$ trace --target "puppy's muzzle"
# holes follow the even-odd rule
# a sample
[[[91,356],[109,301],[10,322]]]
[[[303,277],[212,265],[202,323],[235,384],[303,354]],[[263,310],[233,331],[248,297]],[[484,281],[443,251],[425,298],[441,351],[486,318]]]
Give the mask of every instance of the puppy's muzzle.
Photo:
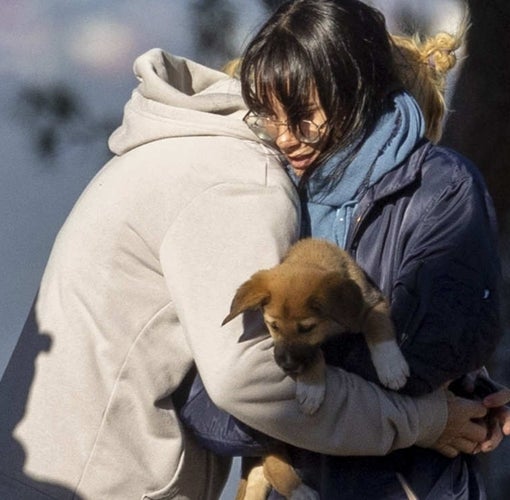
[[[275,344],[274,351],[274,358],[279,367],[288,375],[298,375],[307,369],[316,359],[318,351],[318,347],[305,344],[293,344],[289,345],[285,344]]]

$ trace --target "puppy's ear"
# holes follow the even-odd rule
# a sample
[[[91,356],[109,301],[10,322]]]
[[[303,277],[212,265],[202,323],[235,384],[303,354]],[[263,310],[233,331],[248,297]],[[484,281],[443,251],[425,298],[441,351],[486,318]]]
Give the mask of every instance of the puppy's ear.
[[[230,312],[225,318],[222,323],[222,326],[243,312],[250,310],[254,310],[268,303],[270,299],[270,292],[267,286],[266,271],[259,271],[253,275],[250,279],[239,287],[235,295],[231,304]]]
[[[324,278],[318,291],[310,298],[312,307],[325,316],[329,317],[339,324],[355,327],[359,321],[361,315],[364,308],[364,301],[361,289],[354,280],[344,278],[339,273],[333,272],[327,274]]]

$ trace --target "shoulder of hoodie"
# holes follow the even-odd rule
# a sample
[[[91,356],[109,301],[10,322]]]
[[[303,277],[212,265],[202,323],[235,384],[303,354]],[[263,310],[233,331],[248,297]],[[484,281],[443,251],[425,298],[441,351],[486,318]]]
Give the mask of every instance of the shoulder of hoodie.
[[[292,181],[282,165],[278,155],[275,151],[254,140],[246,140],[225,136],[192,136],[184,137],[159,139],[139,146],[113,159],[109,167],[110,174],[120,179],[124,185],[139,178],[146,187],[161,182],[178,185],[187,185],[186,189],[193,191],[197,195],[210,189],[228,185],[238,186],[239,191],[264,193],[273,196],[286,198],[294,205],[298,204],[298,196]],[[112,169],[118,173],[113,174]]]

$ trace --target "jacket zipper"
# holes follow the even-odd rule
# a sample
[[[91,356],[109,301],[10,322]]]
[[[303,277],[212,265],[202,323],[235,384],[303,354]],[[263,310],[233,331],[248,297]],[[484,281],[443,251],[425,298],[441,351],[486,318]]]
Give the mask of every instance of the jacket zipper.
[[[356,259],[356,254],[359,241],[359,230],[367,215],[371,209],[373,204],[369,203],[366,206],[360,214],[356,216],[354,225],[349,232],[350,234],[348,235],[346,247],[352,256]]]
[[[354,259],[356,260],[356,256],[359,242],[360,233],[360,229],[366,219],[367,215],[373,207],[375,203],[369,202],[356,218],[353,226],[349,233],[347,240],[346,248]],[[400,337],[399,346],[404,345],[410,338],[409,328],[418,309],[419,304],[415,304],[412,313],[410,314],[403,332]],[[421,268],[422,263],[420,261],[418,268]]]

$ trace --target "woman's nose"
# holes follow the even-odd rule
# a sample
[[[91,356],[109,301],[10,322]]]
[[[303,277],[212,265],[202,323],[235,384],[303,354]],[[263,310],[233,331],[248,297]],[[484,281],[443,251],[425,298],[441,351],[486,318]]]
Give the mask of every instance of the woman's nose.
[[[280,149],[288,148],[290,146],[294,146],[300,142],[296,137],[288,126],[282,124],[279,132],[280,132],[275,141],[276,145]]]

